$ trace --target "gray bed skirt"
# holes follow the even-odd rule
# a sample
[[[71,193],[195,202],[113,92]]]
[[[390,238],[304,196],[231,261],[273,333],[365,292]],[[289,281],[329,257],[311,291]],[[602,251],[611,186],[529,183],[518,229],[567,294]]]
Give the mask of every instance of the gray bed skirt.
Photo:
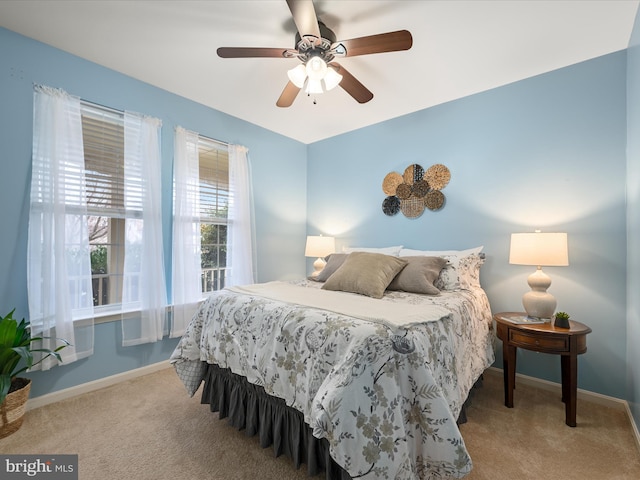
[[[315,438],[309,425],[305,423],[302,413],[286,405],[283,399],[271,396],[262,387],[250,383],[244,378],[216,365],[208,365],[202,394],[201,403],[210,405],[211,412],[219,412],[219,419],[228,418],[228,423],[240,430],[244,430],[248,436],[258,435],[261,447],[266,448],[272,445],[275,457],[284,454],[291,458],[296,468],[300,468],[303,463],[307,465],[308,476],[314,476],[324,471],[326,480],[351,480],[349,474],[333,461],[329,453],[329,444],[327,440]],[[470,400],[470,395],[458,419],[458,424],[466,422],[466,407]],[[480,387],[482,376],[473,387]]]

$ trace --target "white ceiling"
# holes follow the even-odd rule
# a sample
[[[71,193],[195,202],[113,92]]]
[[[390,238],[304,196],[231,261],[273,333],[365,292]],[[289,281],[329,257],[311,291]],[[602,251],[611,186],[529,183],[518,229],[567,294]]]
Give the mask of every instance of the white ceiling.
[[[295,27],[285,0],[141,1],[115,1],[1,0],[0,9],[1,26],[213,108],[308,144],[322,139],[626,48],[627,48],[639,0],[500,0],[496,1],[418,0],[316,0],[317,17],[333,30],[339,40],[405,29],[413,34],[413,47],[406,51],[339,59],[340,63],[374,93],[373,101],[360,105],[340,88],[316,97],[317,104],[301,92],[291,108],[278,108],[275,104],[287,80],[286,71],[296,65],[298,60],[273,58],[221,59],[215,54],[219,46],[294,47]]]

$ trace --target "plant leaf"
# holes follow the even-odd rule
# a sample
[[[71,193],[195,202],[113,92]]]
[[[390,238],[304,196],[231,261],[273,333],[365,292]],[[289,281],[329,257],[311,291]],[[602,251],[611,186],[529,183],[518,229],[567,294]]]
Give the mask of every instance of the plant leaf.
[[[9,348],[14,346],[14,341],[16,337],[17,327],[17,322],[15,322],[12,316],[13,310],[4,317],[0,318],[0,349],[5,348]]]
[[[6,374],[0,374],[0,403],[1,405],[4,401],[9,391],[11,384],[11,376],[10,376]]]

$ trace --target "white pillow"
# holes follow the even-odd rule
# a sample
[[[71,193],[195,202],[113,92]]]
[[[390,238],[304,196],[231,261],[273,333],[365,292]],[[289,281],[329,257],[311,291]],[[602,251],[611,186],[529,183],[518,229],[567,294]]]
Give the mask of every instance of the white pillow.
[[[446,259],[448,262],[442,270],[438,278],[433,285],[440,290],[447,290],[468,289],[480,287],[479,276],[479,271],[480,267],[484,262],[484,255],[480,255],[484,246],[480,246],[464,250],[426,251],[407,249],[401,249],[400,253],[400,257],[411,256],[437,256]]]
[[[453,250],[433,251],[429,251],[417,250],[401,248],[399,255],[400,257],[409,256],[445,256],[443,255],[453,256],[464,257],[474,253],[478,254],[483,250],[483,246],[478,246],[480,247],[476,247],[464,250]]]
[[[378,253],[398,257],[403,247],[402,245],[398,245],[400,246],[395,246],[379,248],[357,247],[343,247],[342,251],[345,253],[359,252]]]

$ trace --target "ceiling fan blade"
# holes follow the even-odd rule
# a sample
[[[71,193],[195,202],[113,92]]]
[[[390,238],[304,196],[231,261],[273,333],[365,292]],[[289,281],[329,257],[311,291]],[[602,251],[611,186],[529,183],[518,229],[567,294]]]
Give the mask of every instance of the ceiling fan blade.
[[[321,36],[317,18],[312,0],[287,0],[287,2],[297,29],[301,37],[312,36],[319,39]]]
[[[296,97],[300,90],[300,88],[294,85],[290,80],[285,87],[281,95],[276,103],[277,107],[288,107],[292,105]]]
[[[332,48],[337,47],[340,54],[340,45],[344,46],[345,51],[344,56],[349,57],[371,54],[398,51],[411,49],[412,43],[412,36],[410,32],[406,30],[397,31],[345,40],[338,41]]]
[[[247,58],[264,57],[287,58],[291,58],[297,54],[297,51],[285,48],[273,48],[251,47],[219,47],[217,51],[218,56],[222,58]]]
[[[342,88],[358,102],[362,104],[368,102],[373,98],[373,93],[370,91],[360,82],[343,67],[335,62],[329,64],[343,77],[339,85]]]

